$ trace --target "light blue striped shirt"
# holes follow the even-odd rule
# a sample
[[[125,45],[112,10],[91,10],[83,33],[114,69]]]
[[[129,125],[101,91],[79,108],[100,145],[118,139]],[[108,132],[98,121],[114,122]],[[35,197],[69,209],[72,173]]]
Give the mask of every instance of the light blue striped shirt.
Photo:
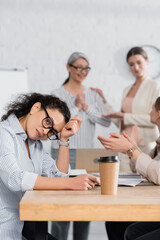
[[[71,113],[71,117],[77,116],[81,118],[82,119],[82,123],[80,127],[79,132],[75,135],[71,137],[70,142],[70,148],[93,148],[94,139],[96,123],[97,123],[103,126],[107,127],[109,126],[111,122],[110,118],[105,118],[100,115],[105,114],[107,114],[107,111],[102,99],[97,92],[94,91],[89,88],[85,87],[84,93],[85,95],[85,101],[88,106],[88,109],[85,113],[83,110],[79,111],[75,104],[76,98],[75,96],[71,94],[62,86],[61,87],[53,91],[52,90],[52,94],[58,97],[65,102],[66,102],[69,108]],[[54,148],[58,148],[56,141],[52,141],[52,147]]]
[[[27,136],[22,127],[19,121],[16,116],[12,114],[8,118],[8,119],[0,123],[0,240],[18,240],[22,239],[22,234],[23,222],[20,222],[19,217],[19,203],[25,191],[33,189],[37,176],[60,177],[65,177],[69,174],[65,174],[59,171],[56,166],[56,162],[43,150],[43,146],[41,141],[37,141],[28,139],[29,150],[31,159],[30,157],[29,159],[25,143]]]

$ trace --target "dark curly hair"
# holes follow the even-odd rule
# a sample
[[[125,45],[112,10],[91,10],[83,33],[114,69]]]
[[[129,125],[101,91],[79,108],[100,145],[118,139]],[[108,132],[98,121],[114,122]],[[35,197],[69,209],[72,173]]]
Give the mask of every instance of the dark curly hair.
[[[28,114],[33,105],[37,102],[40,102],[42,106],[43,107],[47,107],[50,109],[55,109],[59,111],[64,117],[66,123],[69,121],[71,116],[70,111],[66,103],[62,101],[57,97],[52,95],[43,95],[39,93],[37,93],[33,92],[35,93],[23,94],[19,94],[17,98],[12,102],[10,103],[6,109],[7,113],[5,114],[1,117],[1,121],[7,120],[6,119],[10,116],[8,115],[14,114],[19,118]]]

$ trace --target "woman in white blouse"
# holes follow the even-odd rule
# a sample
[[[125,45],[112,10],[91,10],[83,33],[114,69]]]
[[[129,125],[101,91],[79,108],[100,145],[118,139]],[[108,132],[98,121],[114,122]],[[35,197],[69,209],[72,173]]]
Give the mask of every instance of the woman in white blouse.
[[[89,175],[82,175],[75,178],[68,178],[69,174],[69,161],[68,138],[69,138],[78,132],[82,120],[77,117],[70,120],[70,112],[66,104],[58,98],[51,95],[43,95],[36,93],[19,96],[16,101],[9,105],[7,113],[3,115],[0,124],[0,188],[1,192],[0,197],[0,239],[15,240],[21,240],[23,224],[19,219],[19,203],[25,191],[35,189],[35,190],[42,189],[61,189],[84,190],[91,189],[98,180],[94,177]],[[59,152],[57,162],[49,156],[50,155],[43,150],[43,145],[41,141],[46,139],[59,140]],[[32,226],[30,229],[26,228],[24,234],[27,239],[34,239],[34,234],[32,234]],[[31,237],[27,238],[31,233]]]
[[[133,47],[128,53],[126,59],[129,66],[130,70],[135,77],[135,83],[125,88],[123,92],[122,104],[121,108],[121,112],[115,112],[112,108],[107,102],[101,90],[97,89],[93,89],[100,94],[104,101],[107,109],[110,114],[106,115],[106,117],[111,117],[114,123],[119,127],[121,132],[124,130],[130,135],[132,131],[132,127],[136,125],[138,126],[139,138],[142,140],[139,144],[140,149],[146,153],[149,153],[151,149],[155,146],[155,141],[158,137],[159,133],[158,134],[158,129],[154,124],[150,122],[150,117],[149,115],[153,104],[158,96],[160,96],[160,86],[158,81],[147,78],[147,69],[149,61],[147,54],[141,47]],[[121,171],[130,171],[129,160],[127,156],[121,155]]]

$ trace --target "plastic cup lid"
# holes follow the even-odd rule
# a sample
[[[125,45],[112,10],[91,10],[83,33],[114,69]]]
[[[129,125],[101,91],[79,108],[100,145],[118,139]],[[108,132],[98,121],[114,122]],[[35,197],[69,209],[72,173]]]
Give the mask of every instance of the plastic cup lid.
[[[118,156],[107,156],[105,157],[100,157],[100,159],[98,159],[98,162],[104,162],[108,163],[113,162],[118,162],[119,161]]]

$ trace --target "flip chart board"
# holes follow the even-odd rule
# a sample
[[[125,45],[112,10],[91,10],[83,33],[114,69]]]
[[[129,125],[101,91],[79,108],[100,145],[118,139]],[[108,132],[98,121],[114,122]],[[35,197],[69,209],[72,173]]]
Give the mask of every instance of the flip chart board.
[[[12,99],[16,98],[16,95],[22,93],[27,93],[28,91],[27,71],[27,69],[26,68],[22,69],[18,69],[16,68],[12,69],[6,68],[0,68],[0,84],[1,82],[0,89],[0,118],[5,112],[5,107],[9,104]]]

